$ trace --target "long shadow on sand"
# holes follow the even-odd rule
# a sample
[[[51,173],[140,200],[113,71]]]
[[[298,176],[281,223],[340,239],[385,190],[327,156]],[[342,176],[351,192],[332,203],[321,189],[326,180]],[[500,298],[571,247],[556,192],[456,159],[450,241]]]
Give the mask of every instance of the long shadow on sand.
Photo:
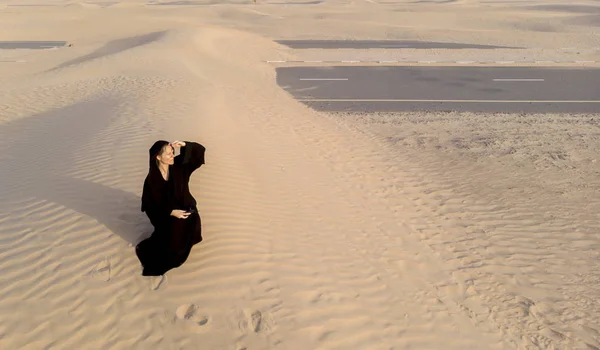
[[[140,209],[140,197],[136,194],[94,182],[74,177],[72,165],[77,162],[78,147],[83,144],[89,144],[89,140],[100,137],[101,133],[111,124],[113,117],[112,110],[120,101],[110,97],[100,97],[80,102],[64,108],[2,124],[0,128],[0,145],[4,151],[0,155],[0,160],[5,164],[0,169],[0,199],[0,211],[7,212],[19,209],[19,204],[31,199],[43,199],[88,216],[94,219],[128,243],[135,244],[151,233],[152,227]],[[93,166],[99,165],[95,157],[106,158],[105,147],[110,149],[111,142],[119,140],[109,140],[97,154],[92,154],[89,159],[79,159],[79,163],[83,163],[85,170],[87,163]]]
[[[48,201],[85,215],[96,220],[110,231],[119,236],[126,242],[135,245],[152,233],[152,227],[145,215],[140,210],[140,197],[132,193],[93,182],[72,177],[52,176],[42,178],[38,178],[35,185],[24,191],[23,195]]]
[[[148,44],[161,38],[166,32],[164,31],[157,32],[154,32],[138,36],[120,39],[109,42],[102,47],[88,54],[68,61],[48,70],[51,71],[82,63],[103,57],[113,55],[136,47]]]

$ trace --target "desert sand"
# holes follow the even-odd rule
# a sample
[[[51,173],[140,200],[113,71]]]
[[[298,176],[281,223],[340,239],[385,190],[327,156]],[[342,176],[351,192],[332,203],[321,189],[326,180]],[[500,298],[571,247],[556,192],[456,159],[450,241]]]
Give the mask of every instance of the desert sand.
[[[0,41],[33,40],[66,40],[71,46],[47,50],[0,50],[0,241],[0,349],[247,349],[599,349],[600,341],[600,115],[529,115],[454,113],[322,113],[306,107],[277,86],[274,60],[394,58],[435,59],[508,59],[600,61],[599,2],[515,1],[300,1],[288,6],[277,1],[184,1],[174,5],[156,1],[0,1]],[[133,246],[153,230],[140,207],[141,186],[147,171],[147,150],[156,139],[197,141],[207,147],[206,162],[193,176],[189,187],[199,203],[204,239],[181,268],[170,271],[162,284],[143,276]],[[276,39],[403,39],[525,46],[520,50],[293,50],[275,43]]]

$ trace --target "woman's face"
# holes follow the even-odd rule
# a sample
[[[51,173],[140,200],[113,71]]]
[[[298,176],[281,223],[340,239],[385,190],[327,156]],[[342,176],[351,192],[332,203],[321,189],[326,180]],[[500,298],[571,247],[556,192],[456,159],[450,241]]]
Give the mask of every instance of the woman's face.
[[[174,149],[170,145],[166,145],[163,149],[162,153],[158,156],[157,155],[157,160],[161,163],[167,165],[172,165],[174,162]]]

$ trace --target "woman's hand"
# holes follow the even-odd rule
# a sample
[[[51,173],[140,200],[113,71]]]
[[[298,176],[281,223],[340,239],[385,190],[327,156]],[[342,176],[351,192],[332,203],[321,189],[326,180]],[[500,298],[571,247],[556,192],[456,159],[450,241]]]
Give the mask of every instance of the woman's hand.
[[[171,144],[171,146],[175,148],[176,147],[185,147],[185,142],[181,141],[173,141]]]
[[[187,212],[182,210],[174,209],[176,210],[172,210],[171,215],[172,216],[173,216],[180,219],[185,219],[191,214]]]

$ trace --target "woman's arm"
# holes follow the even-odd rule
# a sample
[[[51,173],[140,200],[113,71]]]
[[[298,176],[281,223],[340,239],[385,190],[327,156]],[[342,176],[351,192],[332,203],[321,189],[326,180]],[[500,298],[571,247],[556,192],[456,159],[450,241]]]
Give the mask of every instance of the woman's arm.
[[[197,169],[202,166],[205,162],[205,154],[206,148],[202,145],[198,143],[190,141],[183,142],[181,141],[177,141],[173,143],[173,147],[181,146],[180,153],[175,159],[175,164],[182,166],[186,169],[186,173],[190,175]]]

